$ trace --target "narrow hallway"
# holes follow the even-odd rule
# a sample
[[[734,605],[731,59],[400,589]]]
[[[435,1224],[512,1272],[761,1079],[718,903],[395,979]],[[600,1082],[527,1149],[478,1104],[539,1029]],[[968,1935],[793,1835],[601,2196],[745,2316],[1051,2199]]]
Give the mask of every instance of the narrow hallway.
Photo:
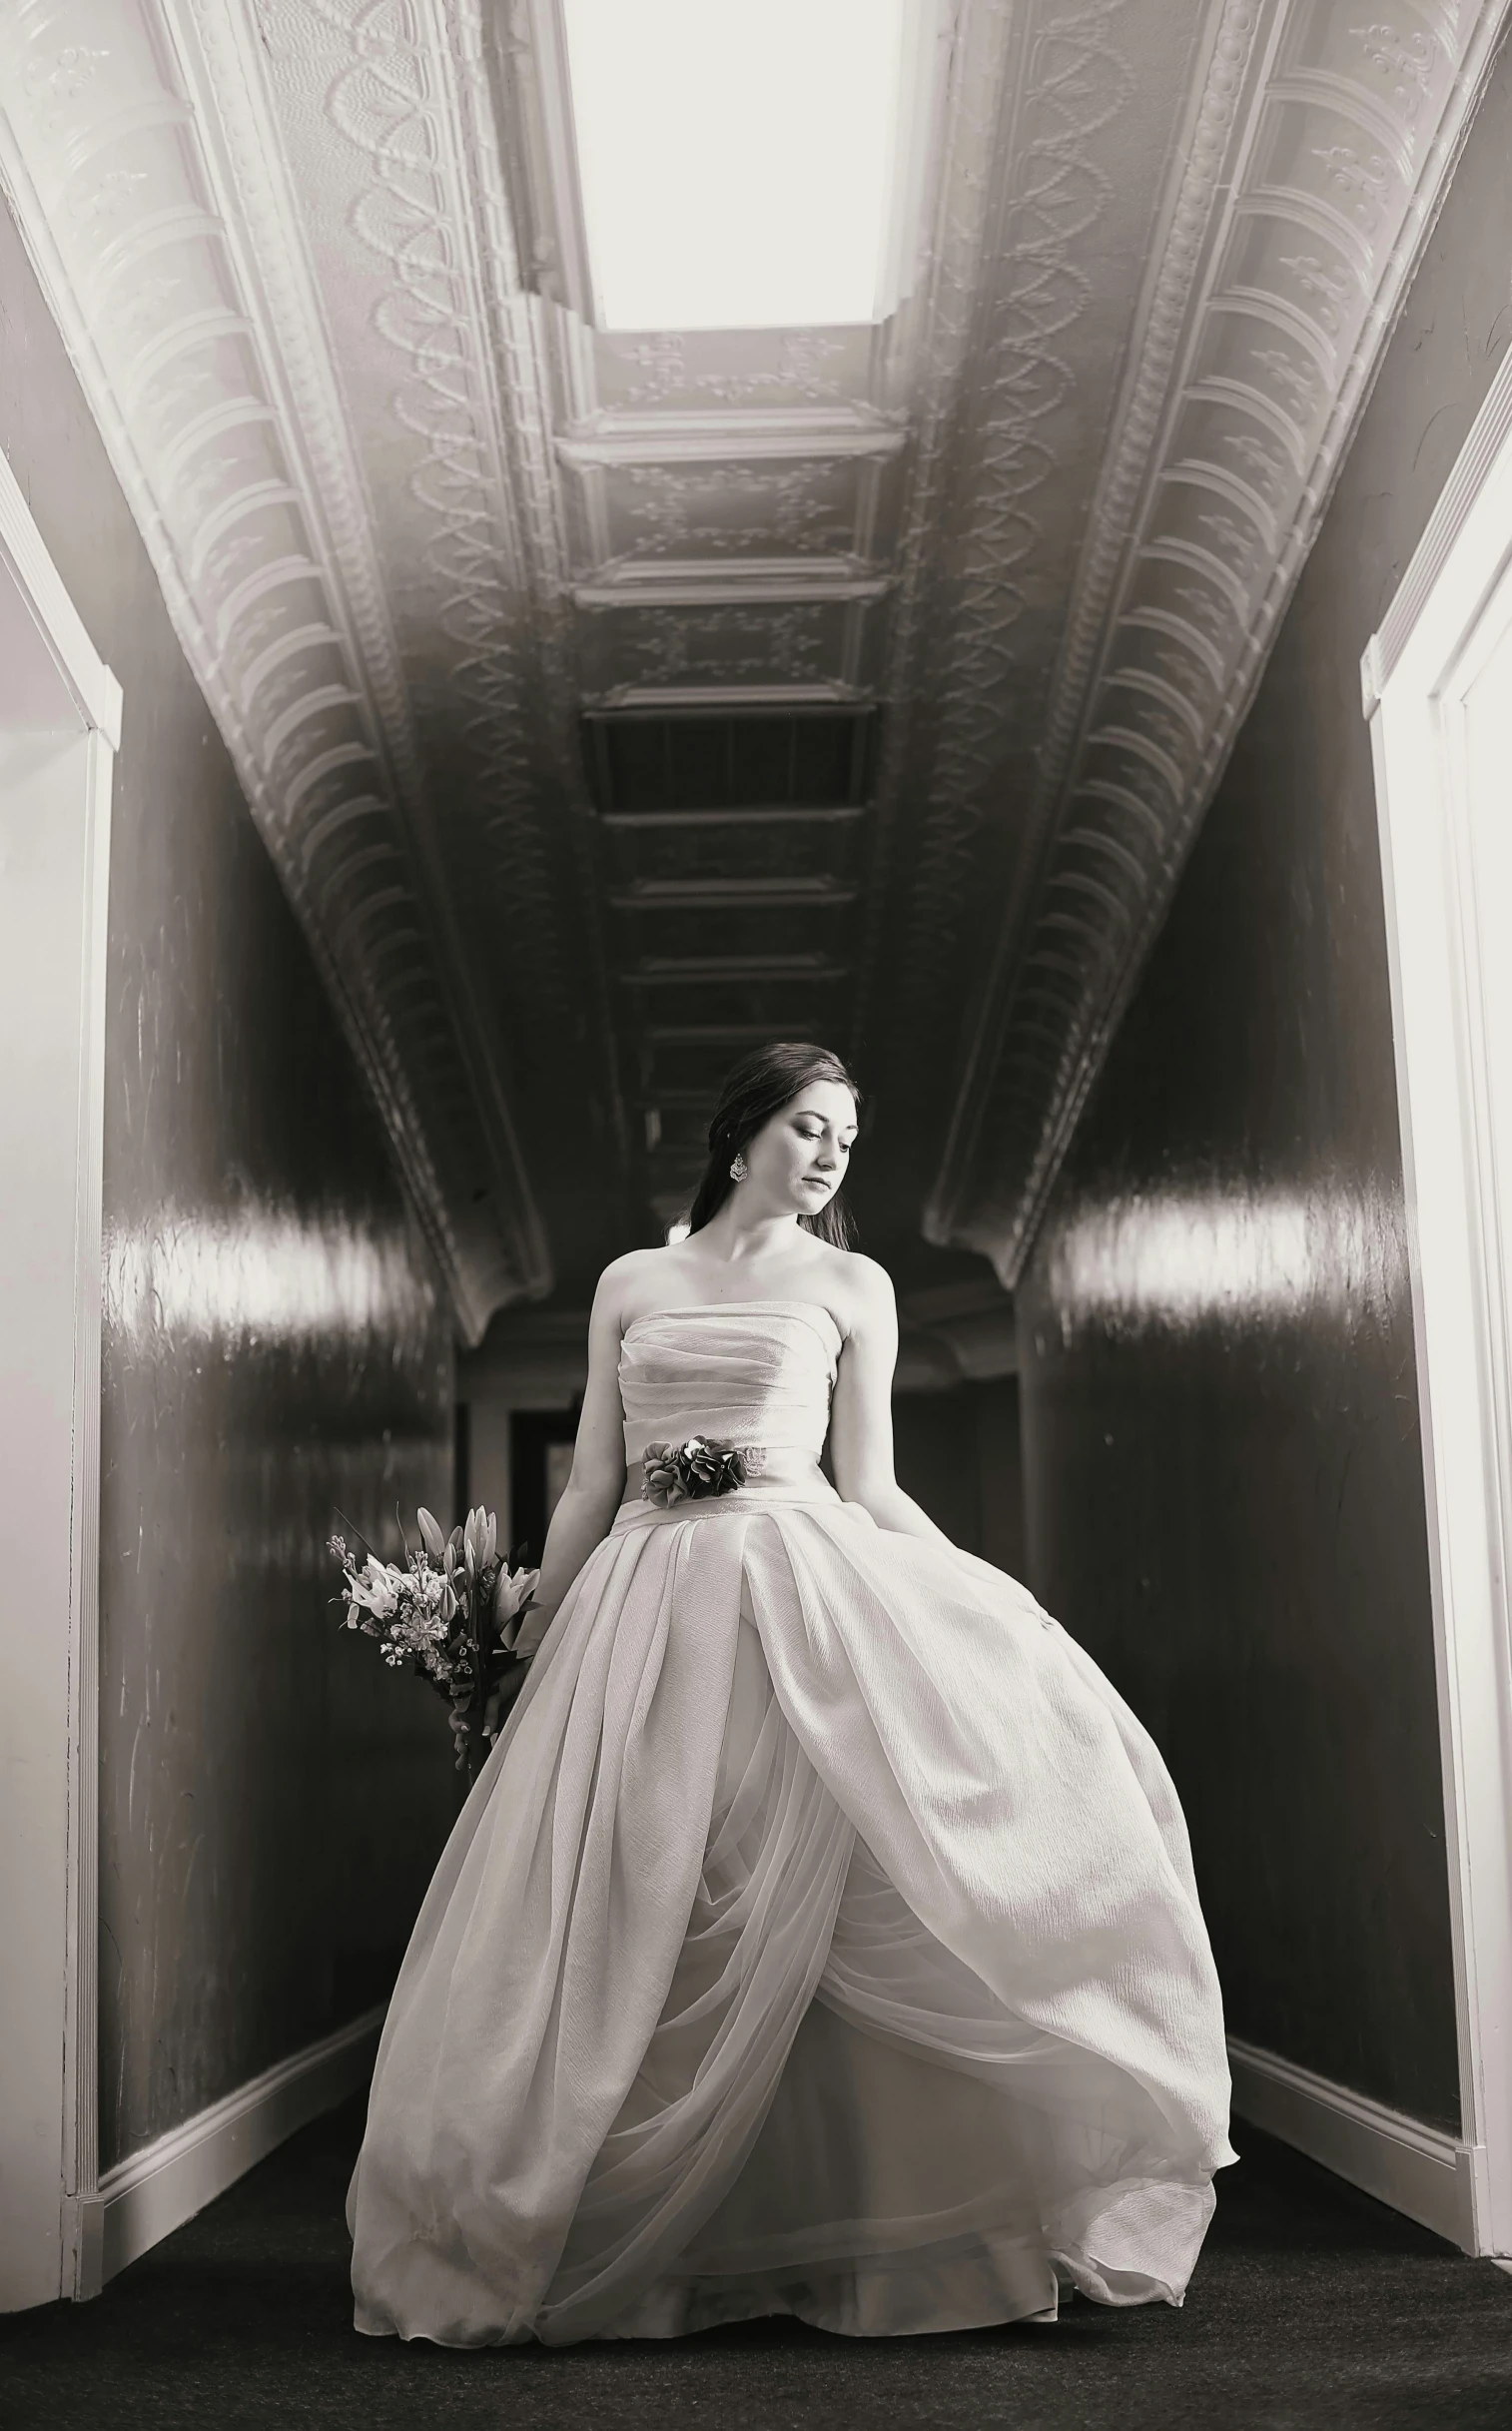
[[[1013,2426],[1013,2431],[1512,2431],[1512,0],[0,0],[0,2431],[188,2425]]]
[[[3,2431],[193,2431],[203,2426],[320,2426],[322,2431],[414,2431],[421,2423],[528,2426],[528,2431],[1078,2431],[1116,2423],[1127,2431],[1503,2431],[1512,2414],[1512,2275],[1458,2251],[1274,2140],[1246,2128],[1184,2310],[1144,2306],[1124,2313],[1074,2301],[1054,2330],[1031,2325],[912,2341],[837,2339],[789,2321],[768,2321],[681,2340],[466,2352],[353,2339],[342,2201],[363,2118],[355,2101],[307,2128],[202,2214],[114,2280],[83,2312],[62,2303],[0,2324],[0,2384],[9,2393]]]

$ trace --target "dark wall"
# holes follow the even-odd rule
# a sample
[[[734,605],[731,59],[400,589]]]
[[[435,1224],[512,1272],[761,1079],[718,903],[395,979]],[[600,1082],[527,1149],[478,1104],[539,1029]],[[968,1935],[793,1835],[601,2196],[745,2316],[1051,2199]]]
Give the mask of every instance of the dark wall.
[[[1512,224],[1512,60],[1503,55],[1247,723],[1046,1220],[1019,1302],[1032,1584],[1107,1667],[1162,1741],[1185,1802],[1234,2032],[1426,2119],[1454,2123],[1460,2112],[1422,1474],[1376,815],[1357,664],[1410,556],[1512,331],[1506,232]]]
[[[896,1473],[898,1481],[953,1541],[1019,1578],[1026,1575],[1025,1516],[1018,1382],[1011,1377],[960,1385],[951,1391],[900,1393],[893,1402]]]
[[[105,1157],[106,1308],[102,1426],[101,1873],[101,2166],[110,2165],[383,1995],[454,1804],[444,1712],[419,1684],[386,1675],[370,1643],[336,1632],[326,1542],[338,1502],[362,1525],[392,1528],[393,1501],[450,1503],[451,1354],[448,1315],[354,1068],[166,614],[159,589],[9,218],[0,210],[0,439],[94,643],[125,687],[111,858]]]

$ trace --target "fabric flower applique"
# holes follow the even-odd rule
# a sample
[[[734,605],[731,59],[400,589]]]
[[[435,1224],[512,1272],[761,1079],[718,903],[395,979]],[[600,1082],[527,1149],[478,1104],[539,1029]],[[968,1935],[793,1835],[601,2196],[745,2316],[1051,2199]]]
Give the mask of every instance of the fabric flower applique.
[[[642,1454],[644,1499],[659,1507],[671,1507],[685,1499],[706,1499],[734,1492],[765,1466],[765,1448],[756,1445],[736,1446],[693,1435],[679,1444],[649,1443]]]

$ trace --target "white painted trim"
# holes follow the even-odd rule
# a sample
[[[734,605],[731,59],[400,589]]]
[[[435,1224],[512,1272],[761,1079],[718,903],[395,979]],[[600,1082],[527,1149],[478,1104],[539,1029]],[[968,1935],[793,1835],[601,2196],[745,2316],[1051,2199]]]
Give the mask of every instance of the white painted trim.
[[[1380,2200],[1468,2251],[1474,2251],[1472,2184],[1477,2156],[1461,2141],[1267,2050],[1230,2037],[1228,2045],[1235,2115],[1283,2141]]]
[[[515,72],[528,71],[534,91],[533,127],[539,149],[530,166],[537,263],[537,283],[541,291],[592,327],[596,319],[595,295],[578,172],[578,153],[565,26],[559,0],[524,0],[529,36]]]
[[[97,653],[52,560],[8,460],[0,452],[0,560],[31,607],[39,631],[78,710],[82,726],[99,731],[112,750],[119,750],[123,693],[119,681]]]
[[[1512,1292],[1506,1211],[1498,1206],[1496,1144],[1507,1113],[1496,1105],[1487,1029],[1474,823],[1463,739],[1464,703],[1490,640],[1512,616],[1512,372],[1498,376],[1361,671],[1376,774],[1422,1431],[1464,2131],[1472,2152],[1473,2251],[1512,2255],[1512,1624],[1506,1578],[1512,1539],[1512,1391],[1506,1312]]]
[[[575,469],[694,462],[739,463],[771,460],[890,459],[902,453],[908,434],[903,426],[878,421],[853,408],[817,413],[795,408],[774,408],[765,413],[733,411],[719,415],[602,415],[593,433],[561,435],[553,441],[556,460]]]
[[[783,713],[805,709],[839,707],[865,710],[875,706],[876,695],[870,688],[839,682],[819,682],[803,684],[697,685],[622,685],[600,693],[583,693],[580,705],[585,713],[636,710],[659,715],[687,710],[706,715],[770,708]]]
[[[202,2210],[296,2131],[361,2088],[369,2076],[385,2011],[382,2004],[319,2041],[295,2053],[102,2175],[99,2184],[97,2233],[103,2279],[109,2279]]]
[[[46,1959],[14,1936],[6,1954],[8,1965],[60,1967],[57,1995],[62,2036],[58,2164],[59,2295],[85,2293],[94,2266],[81,2231],[96,2189],[98,2084],[97,2032],[99,1548],[102,1206],[107,956],[112,789],[123,707],[122,686],[94,648],[6,457],[0,452],[0,578],[30,616],[58,675],[57,722],[84,737],[83,800],[69,812],[82,820],[81,891],[59,906],[60,935],[77,919],[79,994],[65,1052],[78,1080],[72,1109],[60,1093],[59,1118],[75,1120],[71,1371],[57,1401],[70,1412],[69,1545],[64,1744],[40,1752],[37,1775],[56,1764],[65,1816],[61,1946],[50,1945]]]
[[[86,853],[75,1246],[73,1482],[70,1555],[67,1909],[63,2092],[64,2288],[79,2297],[94,2292],[95,2260],[79,2233],[97,2179],[98,2073],[99,1670],[100,1574],[99,1544],[105,1049],[111,818],[115,754],[106,735],[97,728],[90,737]]]
[[[1393,672],[1506,441],[1512,429],[1512,351],[1507,350],[1407,569],[1376,634],[1371,637],[1361,662],[1365,715],[1369,717]]]
[[[580,610],[637,611],[647,606],[680,608],[798,603],[820,606],[829,604],[874,603],[890,591],[894,577],[860,572],[848,561],[813,560],[787,564],[767,562],[719,572],[686,564],[625,567],[612,578],[572,585],[569,595]]]

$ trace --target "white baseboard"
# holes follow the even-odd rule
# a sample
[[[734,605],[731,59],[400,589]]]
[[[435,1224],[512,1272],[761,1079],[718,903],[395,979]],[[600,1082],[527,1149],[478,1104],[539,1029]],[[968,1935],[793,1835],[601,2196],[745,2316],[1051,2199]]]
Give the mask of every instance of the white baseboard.
[[[80,2295],[88,2295],[211,2202],[291,2134],[362,2087],[369,2076],[385,2010],[381,2005],[276,2065],[101,2175],[98,2196],[85,2207],[94,2217],[82,2224]]]
[[[87,2257],[79,2292],[87,2295],[211,2202],[294,2132],[360,2088],[369,2074],[385,2011],[381,2005],[275,2066],[104,2174],[80,2238]],[[1287,2143],[1470,2253],[1476,2250],[1473,2195],[1474,2152],[1457,2139],[1262,2048],[1229,2038],[1234,2114]]]
[[[1424,2124],[1267,2050],[1231,2038],[1228,2045],[1236,2115],[1293,2146],[1342,2177],[1471,2253],[1477,2251],[1474,2190],[1476,2152],[1450,2133]]]

